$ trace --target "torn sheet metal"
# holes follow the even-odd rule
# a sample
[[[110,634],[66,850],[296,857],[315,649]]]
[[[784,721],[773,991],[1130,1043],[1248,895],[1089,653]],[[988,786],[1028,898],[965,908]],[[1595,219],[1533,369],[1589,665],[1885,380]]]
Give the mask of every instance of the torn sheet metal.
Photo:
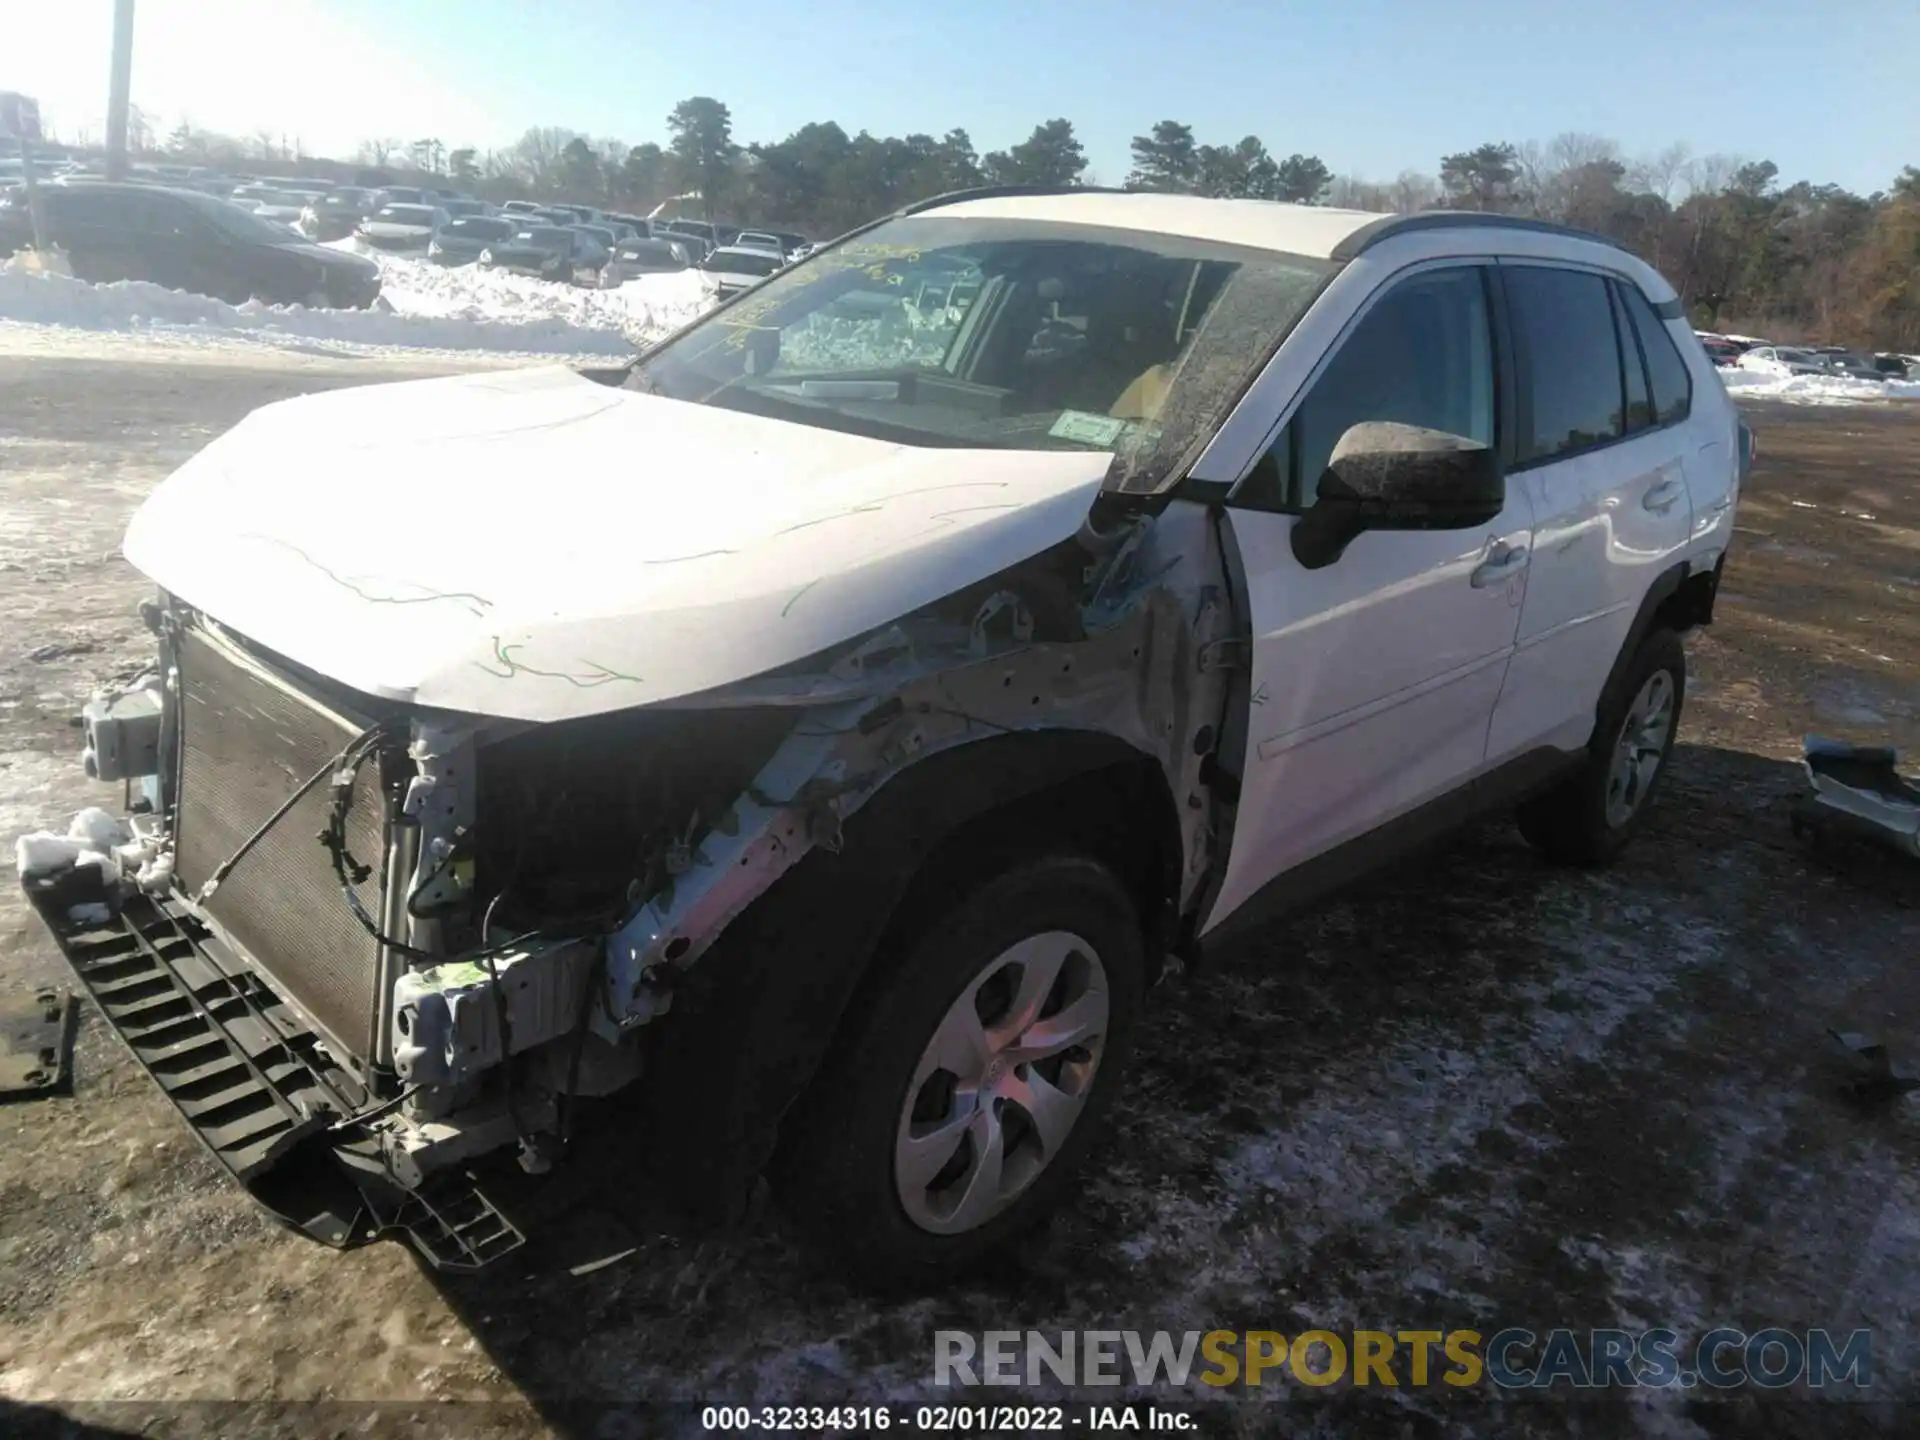
[[[946,749],[1007,731],[1080,729],[1112,736],[1160,762],[1181,817],[1183,856],[1180,902],[1189,903],[1217,846],[1202,768],[1219,715],[1225,676],[1202,666],[1201,656],[1218,643],[1227,618],[1199,557],[1210,556],[1206,516],[1196,507],[1174,507],[1152,529],[1150,543],[1126,552],[1124,578],[1100,587],[1104,603],[1087,611],[1090,633],[1083,640],[1042,642],[1021,638],[1025,627],[981,624],[1006,617],[999,595],[989,596],[974,624],[944,637],[934,628],[916,638],[905,624],[888,627],[827,676],[789,676],[739,687],[760,703],[778,703],[777,688],[815,700],[834,695],[837,703],[810,706],[747,791],[693,852],[691,866],[676,876],[608,940],[605,1012],[595,1010],[595,1027],[607,1040],[668,1010],[674,971],[695,962],[733,919],[814,846],[836,847],[842,823],[904,769]]]
[[[71,995],[46,989],[25,1002],[16,1001],[0,1007],[0,1102],[29,1099],[70,1092],[71,1086],[71,1059],[78,1014]]]
[[[1810,828],[1836,828],[1878,841],[1914,858],[1920,858],[1920,786],[1899,773],[1897,751],[1888,747],[1862,747],[1811,735],[1805,740],[1803,764],[1814,792],[1797,804],[1792,821],[1797,832]]]

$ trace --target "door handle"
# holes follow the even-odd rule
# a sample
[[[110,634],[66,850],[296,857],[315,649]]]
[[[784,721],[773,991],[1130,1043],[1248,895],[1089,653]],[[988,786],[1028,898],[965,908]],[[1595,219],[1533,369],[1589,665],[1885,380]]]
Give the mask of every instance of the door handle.
[[[1500,549],[1471,572],[1470,581],[1473,588],[1486,588],[1500,583],[1525,569],[1529,562],[1529,551],[1525,546]]]
[[[1649,488],[1642,498],[1642,507],[1649,511],[1662,514],[1671,509],[1680,497],[1682,487],[1680,481],[1670,478],[1665,478]]]

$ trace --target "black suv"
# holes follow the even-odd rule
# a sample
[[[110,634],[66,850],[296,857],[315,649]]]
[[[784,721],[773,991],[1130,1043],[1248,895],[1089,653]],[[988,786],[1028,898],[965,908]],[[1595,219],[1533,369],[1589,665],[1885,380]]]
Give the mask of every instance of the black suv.
[[[137,279],[238,304],[254,298],[270,304],[302,304],[340,308],[371,306],[380,291],[379,267],[360,257],[312,244],[288,227],[260,218],[231,203],[194,191],[131,183],[83,182],[47,184],[40,189],[50,241],[66,253],[75,276],[94,283]],[[32,223],[23,187],[0,196],[0,258],[33,243]]]

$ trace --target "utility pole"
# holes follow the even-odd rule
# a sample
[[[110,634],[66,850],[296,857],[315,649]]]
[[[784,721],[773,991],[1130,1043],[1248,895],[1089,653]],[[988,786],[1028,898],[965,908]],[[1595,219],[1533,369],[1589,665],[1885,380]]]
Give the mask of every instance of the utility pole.
[[[134,21],[134,0],[115,0],[112,64],[107,124],[106,176],[111,180],[124,180],[127,172],[127,146],[130,100],[130,84]]]

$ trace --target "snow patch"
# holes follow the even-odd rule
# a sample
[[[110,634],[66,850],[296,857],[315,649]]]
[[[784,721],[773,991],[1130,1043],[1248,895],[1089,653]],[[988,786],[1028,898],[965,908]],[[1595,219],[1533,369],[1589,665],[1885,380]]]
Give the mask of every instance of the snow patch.
[[[380,255],[386,308],[348,310],[228,303],[137,281],[95,284],[30,269],[14,260],[0,265],[0,326],[31,326],[63,331],[132,333],[153,340],[195,347],[245,345],[345,355],[481,352],[518,356],[581,356],[626,358],[695,318],[712,304],[712,289],[700,272],[642,278],[610,291],[589,290],[465,267],[445,268],[402,257]]]
[[[578,330],[612,332],[625,336],[632,347],[651,343],[692,320],[715,303],[716,289],[707,275],[697,270],[639,277],[611,290],[597,290],[468,265],[444,266],[419,258],[379,251],[350,238],[324,246],[368,258],[381,268],[382,297],[399,316],[440,320],[559,322]]]
[[[1920,399],[1920,381],[1893,380],[1877,382],[1842,376],[1782,375],[1757,369],[1729,368],[1719,372],[1728,392],[1738,398],[1766,399],[1809,404],[1849,404],[1888,399]]]

